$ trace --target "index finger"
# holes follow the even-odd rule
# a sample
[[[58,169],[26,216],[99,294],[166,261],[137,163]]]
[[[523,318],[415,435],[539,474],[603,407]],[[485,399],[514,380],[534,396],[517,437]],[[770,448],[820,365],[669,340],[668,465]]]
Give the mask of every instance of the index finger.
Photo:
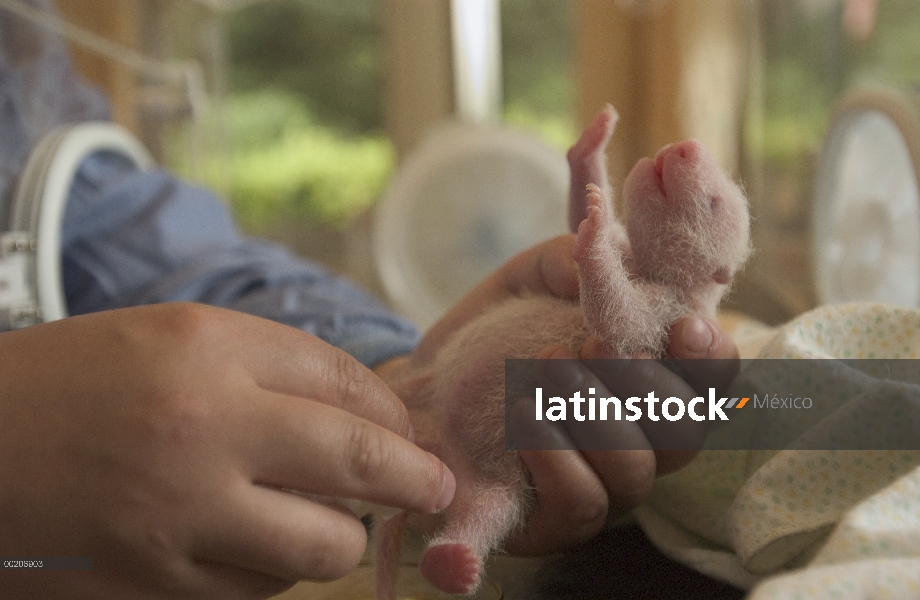
[[[221,342],[235,344],[227,351],[234,351],[250,377],[260,388],[275,393],[318,401],[346,411],[387,429],[403,437],[407,437],[411,428],[408,413],[404,405],[382,380],[353,357],[312,335],[295,328],[264,319],[224,310],[220,319],[227,321],[215,325],[225,328],[221,335]]]
[[[263,410],[247,415],[245,444],[240,446],[244,462],[249,465],[249,477],[254,483],[330,497],[352,498],[421,513],[432,513],[442,511],[452,500],[456,485],[454,476],[442,461],[409,441],[359,417],[326,404],[264,392],[259,397]]]

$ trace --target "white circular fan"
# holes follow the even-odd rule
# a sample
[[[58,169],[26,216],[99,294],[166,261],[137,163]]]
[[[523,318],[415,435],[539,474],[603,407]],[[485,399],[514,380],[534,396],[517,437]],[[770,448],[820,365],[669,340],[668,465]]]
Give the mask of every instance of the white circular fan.
[[[563,155],[527,134],[493,126],[444,125],[419,146],[400,169],[378,207],[374,244],[378,270],[385,288],[396,308],[423,326],[430,325],[470,289],[514,254],[543,240],[566,232],[567,163]]]
[[[21,327],[41,321],[53,321],[67,316],[61,269],[61,231],[66,203],[74,177],[84,159],[96,152],[109,151],[125,156],[143,170],[153,167],[153,159],[137,139],[118,125],[105,122],[91,122],[60,127],[47,134],[34,148],[21,174],[12,207],[9,231],[0,233],[0,238],[8,241],[0,251],[0,283],[0,289],[16,289],[16,294],[0,295],[0,311],[6,315],[5,324],[10,327]]]
[[[532,136],[495,125],[501,104],[499,0],[450,0],[453,56],[454,92],[458,121],[441,125],[403,163],[377,208],[374,247],[378,271],[385,289],[396,308],[423,326],[430,325],[475,285],[514,254],[549,237],[565,232],[568,170],[565,158]]]
[[[920,119],[913,99],[889,90],[866,90],[853,93],[842,101],[832,120],[818,167],[813,219],[816,282],[819,299],[823,304],[852,301],[877,301],[915,307],[920,305],[920,189],[917,176],[920,168]]]

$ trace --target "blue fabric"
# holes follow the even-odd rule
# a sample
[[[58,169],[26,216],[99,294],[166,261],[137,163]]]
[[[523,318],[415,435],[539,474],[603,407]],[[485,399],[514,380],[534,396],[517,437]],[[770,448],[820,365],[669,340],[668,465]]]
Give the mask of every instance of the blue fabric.
[[[417,331],[352,284],[330,274],[317,265],[299,259],[281,247],[240,236],[223,202],[207,191],[182,182],[162,171],[140,172],[123,157],[110,153],[98,153],[86,159],[77,174],[66,207],[62,237],[64,283],[69,313],[76,314],[137,305],[181,300],[199,302],[246,312],[297,327],[347,351],[363,363],[371,366],[394,356],[411,352],[418,340]]]
[[[347,351],[368,366],[412,351],[418,339],[417,331],[353,285],[277,246],[240,236],[224,204],[207,191],[186,184],[161,171],[141,172],[116,153],[99,153],[84,160],[69,194],[62,234],[62,258],[66,299],[71,315],[137,305],[181,300],[200,302],[242,311],[297,327]],[[108,118],[107,102],[99,93],[76,76],[61,39],[0,9],[0,225],[6,221],[15,185],[29,153],[45,134],[63,124]],[[50,0],[25,0],[37,8],[54,11]]]
[[[0,223],[4,223],[16,182],[30,152],[42,137],[56,127],[69,123],[107,119],[109,112],[106,100],[98,91],[81,80],[74,71],[66,48],[60,38],[0,8]],[[23,0],[35,8],[51,12],[54,8],[49,0]]]

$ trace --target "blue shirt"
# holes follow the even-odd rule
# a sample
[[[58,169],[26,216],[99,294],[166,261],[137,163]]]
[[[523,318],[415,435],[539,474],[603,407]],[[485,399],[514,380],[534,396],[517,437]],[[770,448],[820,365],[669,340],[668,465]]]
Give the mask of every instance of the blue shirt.
[[[137,305],[181,300],[205,303],[265,317],[306,331],[348,352],[368,366],[413,350],[419,338],[416,330],[352,284],[333,276],[317,265],[298,258],[278,246],[246,238],[239,233],[224,203],[207,191],[185,184],[164,171],[142,172],[116,153],[99,153],[84,160],[70,190],[62,231],[62,260],[65,294],[70,315]],[[44,135],[62,124],[109,118],[106,99],[76,75],[60,37],[0,10],[0,224],[7,218],[15,184],[30,152]],[[35,7],[53,11],[51,0],[27,0]]]
[[[194,301],[227,308],[271,319],[307,331],[355,356],[369,367],[394,356],[411,352],[419,339],[416,329],[351,283],[334,276],[316,264],[299,259],[281,247],[240,235],[224,203],[206,190],[185,184],[164,171],[141,172],[122,156],[100,152],[86,159],[77,174],[66,206],[62,234],[62,261],[66,299],[70,315],[168,301]]]

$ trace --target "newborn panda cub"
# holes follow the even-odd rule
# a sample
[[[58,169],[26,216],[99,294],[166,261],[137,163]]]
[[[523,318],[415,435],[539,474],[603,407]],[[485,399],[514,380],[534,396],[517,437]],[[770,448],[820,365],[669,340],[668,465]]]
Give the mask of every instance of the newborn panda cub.
[[[573,256],[579,268],[580,301],[532,296],[508,300],[488,310],[456,332],[430,364],[416,367],[393,387],[407,405],[418,445],[444,460],[458,481],[453,502],[443,513],[434,516],[400,515],[379,525],[377,533],[377,593],[379,600],[395,599],[400,542],[405,521],[430,535],[419,565],[424,578],[446,593],[472,594],[480,584],[483,562],[488,553],[500,549],[507,536],[523,525],[534,497],[526,468],[517,454],[504,448],[504,359],[531,358],[548,345],[562,344],[576,355],[587,336],[593,332],[612,355],[627,357],[643,351],[656,358],[663,354],[670,324],[689,312],[712,316],[734,275],[749,255],[749,214],[745,195],[717,166],[705,146],[692,139],[664,147],[654,159],[644,158],[635,165],[623,187],[627,213],[625,226],[616,220],[608,195],[604,151],[619,117],[609,105],[595,118],[568,153],[572,182],[569,204],[569,226],[578,233]]]

